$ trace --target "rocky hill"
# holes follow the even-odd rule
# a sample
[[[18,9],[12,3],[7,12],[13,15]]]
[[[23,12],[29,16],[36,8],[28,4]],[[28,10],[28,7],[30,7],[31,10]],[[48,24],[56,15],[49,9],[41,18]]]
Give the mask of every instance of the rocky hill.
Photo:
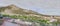
[[[3,12],[9,14],[7,13],[12,14],[28,14],[26,15],[30,14],[34,14],[38,15],[38,13],[34,11],[25,9],[20,8],[14,5],[10,5],[5,7],[0,7],[0,12]]]
[[[16,6],[12,4],[13,5],[9,5],[4,7],[0,7],[0,13],[4,14],[15,15],[22,15],[33,16],[39,17],[43,19],[47,19],[51,20],[52,18],[57,19],[59,20],[60,18],[60,16],[48,15],[44,15],[31,10],[23,9]]]

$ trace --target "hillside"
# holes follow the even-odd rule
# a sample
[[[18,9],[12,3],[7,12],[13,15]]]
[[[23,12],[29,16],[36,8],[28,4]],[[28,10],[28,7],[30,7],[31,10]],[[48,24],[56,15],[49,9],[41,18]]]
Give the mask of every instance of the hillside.
[[[23,9],[18,7],[14,5],[10,5],[5,7],[0,7],[0,12],[2,12],[9,13],[7,12],[14,14],[38,14],[38,13],[31,10]]]
[[[9,5],[4,7],[0,7],[0,12],[4,14],[9,14],[9,15],[13,14],[14,16],[14,14],[25,15],[30,15],[41,16],[47,16],[49,15],[44,15],[39,13],[32,10],[28,10],[26,9],[20,8],[12,4],[13,5]]]
[[[45,20],[48,19],[48,20],[55,19],[59,20],[60,19],[60,16],[55,16],[55,15],[44,15],[39,13],[31,10],[23,9],[23,8],[20,8],[12,4],[12,5],[9,5],[4,7],[0,7],[0,11],[2,14],[8,14],[8,15],[24,15],[24,16],[32,16],[33,17],[33,16],[36,17],[37,19],[45,19]],[[38,17],[38,18],[37,18]]]

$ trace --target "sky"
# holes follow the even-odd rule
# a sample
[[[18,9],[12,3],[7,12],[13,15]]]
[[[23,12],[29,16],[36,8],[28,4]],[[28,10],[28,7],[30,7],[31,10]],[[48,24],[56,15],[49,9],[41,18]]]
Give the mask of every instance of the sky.
[[[15,4],[17,6],[25,9],[29,9],[40,13],[42,14],[49,15],[60,15],[60,0],[0,0],[0,8],[2,6],[6,6],[11,4]]]

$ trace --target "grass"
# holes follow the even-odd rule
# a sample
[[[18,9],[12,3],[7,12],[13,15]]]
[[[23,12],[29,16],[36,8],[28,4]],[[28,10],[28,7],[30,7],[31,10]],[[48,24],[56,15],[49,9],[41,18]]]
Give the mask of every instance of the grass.
[[[48,21],[50,20],[44,20],[38,17],[38,18],[34,16],[23,16],[17,15],[19,16],[13,15],[14,16],[8,15],[7,16],[6,14],[2,16],[13,18],[16,18],[27,21],[32,22],[43,23],[47,23],[47,24],[52,23]],[[55,24],[60,23],[60,22],[54,22]]]
[[[40,18],[39,18],[32,16],[20,16],[12,15],[14,16],[6,15],[2,15],[5,17],[17,18],[23,20],[33,22],[41,23],[39,22],[46,23],[48,22],[48,20],[43,20]]]

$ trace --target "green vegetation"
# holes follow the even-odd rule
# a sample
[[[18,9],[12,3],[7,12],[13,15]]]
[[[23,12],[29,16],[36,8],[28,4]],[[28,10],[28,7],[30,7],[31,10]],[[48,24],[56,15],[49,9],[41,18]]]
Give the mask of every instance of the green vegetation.
[[[6,17],[7,16],[11,18],[17,18],[17,19],[20,19],[25,21],[28,21],[28,22],[36,22],[36,23],[40,23],[40,25],[42,25],[42,26],[47,26],[48,25],[49,26],[50,24],[53,24],[54,26],[56,25],[57,26],[57,24],[60,24],[60,22],[57,21],[57,22],[53,22],[53,23],[49,22],[49,20],[44,20],[39,17],[38,18],[34,16],[20,16],[19,14],[18,16],[14,15],[12,16],[12,15],[2,15]],[[46,24],[48,24],[46,25]],[[54,24],[56,24],[54,25]]]
[[[41,23],[39,22],[45,23],[49,23],[48,20],[44,20],[38,17],[38,18],[34,16],[19,16],[21,15],[17,16],[15,15],[11,16],[7,15],[3,15],[4,17],[8,16],[6,17],[16,18],[26,21],[34,22]]]

